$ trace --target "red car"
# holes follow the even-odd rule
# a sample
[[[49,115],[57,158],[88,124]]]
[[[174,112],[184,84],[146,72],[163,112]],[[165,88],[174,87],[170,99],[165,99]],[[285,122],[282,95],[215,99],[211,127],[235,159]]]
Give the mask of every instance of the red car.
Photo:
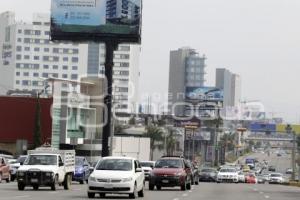
[[[6,182],[10,182],[10,167],[7,162],[5,158],[1,157],[0,158],[0,182],[1,184],[2,180],[6,180]]]
[[[255,184],[257,183],[257,179],[255,175],[253,174],[248,174],[248,176],[247,174],[245,178],[246,182],[246,183]]]
[[[162,187],[174,187],[178,186],[181,187],[181,190],[189,190],[191,189],[192,179],[192,171],[188,163],[184,158],[180,157],[163,157],[157,161],[154,168],[151,173],[149,180],[149,190],[154,190],[155,185],[157,189],[157,190],[161,190]]]

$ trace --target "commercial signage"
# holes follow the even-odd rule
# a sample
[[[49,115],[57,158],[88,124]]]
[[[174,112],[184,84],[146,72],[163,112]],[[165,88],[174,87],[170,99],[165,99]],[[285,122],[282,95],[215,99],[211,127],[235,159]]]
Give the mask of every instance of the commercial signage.
[[[287,124],[280,124],[276,126],[276,131],[278,132],[285,133],[288,131],[286,130]],[[300,125],[290,125],[291,128],[291,132],[295,132],[296,134],[300,134]]]
[[[213,87],[187,87],[186,90],[186,99],[189,100],[202,100],[219,101],[223,101],[224,97],[223,90]]]
[[[141,37],[141,28],[142,0],[52,0],[51,11],[51,40],[92,41],[104,41],[114,39],[120,42],[140,43]]]
[[[250,123],[250,128],[251,132],[276,132],[276,124],[260,123],[252,123],[251,125]]]

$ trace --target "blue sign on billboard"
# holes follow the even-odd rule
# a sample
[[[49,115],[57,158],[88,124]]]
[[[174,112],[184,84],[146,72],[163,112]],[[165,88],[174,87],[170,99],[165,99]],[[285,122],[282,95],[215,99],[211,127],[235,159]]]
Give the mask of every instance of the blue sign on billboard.
[[[219,89],[215,87],[187,87],[186,90],[186,99],[189,100],[208,100],[223,101],[224,97],[223,90]]]
[[[51,38],[54,40],[95,40],[104,41],[108,38],[115,38],[125,42],[135,42],[140,43],[141,28],[142,0],[52,0],[51,13]]]
[[[250,128],[251,132],[276,132],[276,124],[272,124],[260,123],[252,123],[251,125],[250,123]]]

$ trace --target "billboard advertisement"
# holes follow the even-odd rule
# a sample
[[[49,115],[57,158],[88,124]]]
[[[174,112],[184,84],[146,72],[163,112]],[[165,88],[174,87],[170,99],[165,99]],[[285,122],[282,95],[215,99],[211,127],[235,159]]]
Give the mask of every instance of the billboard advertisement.
[[[141,24],[142,0],[52,0],[51,9],[51,40],[70,40],[105,41],[113,38],[122,42],[140,43],[141,33]]]
[[[250,127],[251,132],[276,132],[276,124],[260,123],[252,123],[251,122]]]
[[[201,101],[202,100],[219,101],[223,101],[224,97],[223,90],[219,89],[215,87],[187,87],[186,90],[186,99],[189,100],[197,100]]]

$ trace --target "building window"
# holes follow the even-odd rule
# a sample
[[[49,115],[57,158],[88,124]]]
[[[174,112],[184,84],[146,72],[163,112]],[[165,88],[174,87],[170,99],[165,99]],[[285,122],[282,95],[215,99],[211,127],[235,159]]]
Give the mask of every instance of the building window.
[[[25,63],[24,65],[23,63],[24,69],[29,69],[29,64]]]
[[[29,86],[30,85],[30,81],[26,80],[23,80],[22,83],[23,86]]]
[[[39,82],[37,81],[32,81],[32,85],[34,86],[38,86]]]
[[[130,51],[130,46],[120,46],[119,49],[119,51]]]
[[[29,76],[29,72],[25,72],[24,71],[23,76]]]
[[[22,51],[22,46],[17,46],[16,50],[19,52]]]
[[[49,56],[43,56],[43,61],[49,61]]]
[[[58,73],[54,73],[53,72],[52,77],[57,78],[58,78]]]
[[[129,67],[129,63],[120,63],[120,67]]]
[[[24,43],[30,43],[31,42],[30,38],[24,38]]]
[[[35,35],[41,35],[41,31],[39,30],[35,30]]]
[[[44,34],[46,35],[50,35],[50,32],[49,31],[45,31]]]
[[[77,80],[78,79],[78,75],[76,74],[72,74],[71,77],[72,80]]]
[[[24,50],[26,51],[30,51],[30,47],[25,47]]]
[[[49,74],[48,76],[48,73],[43,73],[42,76],[44,78],[48,78]]]
[[[58,69],[58,65],[53,65],[53,69],[56,70]]]
[[[22,32],[21,28],[20,30],[19,28],[18,33],[21,34]]]
[[[40,43],[40,39],[36,39],[34,40],[36,44],[39,44]]]
[[[20,76],[20,72],[16,72],[16,76]]]
[[[68,70],[68,66],[64,65],[63,68],[63,70]]]
[[[26,29],[25,31],[24,29],[24,34],[27,35],[31,35],[31,30]]]
[[[19,85],[20,83],[19,79],[18,81],[17,79],[16,84]]]
[[[49,48],[44,48],[44,52],[49,52]]]
[[[35,64],[33,65],[34,69],[39,69],[39,64]]]
[[[34,50],[35,52],[39,52],[40,50],[40,48],[39,47],[35,47]]]
[[[17,40],[18,42],[22,42],[22,38],[18,38]]]
[[[49,69],[49,65],[43,65],[43,69]]]
[[[44,44],[49,44],[51,42],[47,39],[45,39],[44,42]]]
[[[78,57],[72,57],[72,62],[77,63],[78,61]]]
[[[78,54],[79,52],[79,50],[77,49],[73,49],[73,54]]]
[[[59,53],[59,48],[53,48],[53,53]]]
[[[62,77],[62,78],[67,79],[68,77],[68,75],[67,74],[63,74]]]
[[[69,49],[64,48],[63,51],[64,54],[68,54],[69,53]]]
[[[68,57],[63,57],[63,61],[66,62],[68,61]]]
[[[34,78],[35,77],[39,77],[39,73],[33,73]]]
[[[39,56],[34,56],[34,60],[39,60]]]
[[[54,56],[53,59],[53,61],[58,62],[59,61],[59,57],[58,56]]]
[[[20,68],[21,66],[20,62],[19,64],[18,62],[16,65],[16,68]]]
[[[72,70],[78,70],[78,66],[72,66]]]
[[[24,55],[24,59],[29,60],[30,58],[30,56],[28,55]]]

